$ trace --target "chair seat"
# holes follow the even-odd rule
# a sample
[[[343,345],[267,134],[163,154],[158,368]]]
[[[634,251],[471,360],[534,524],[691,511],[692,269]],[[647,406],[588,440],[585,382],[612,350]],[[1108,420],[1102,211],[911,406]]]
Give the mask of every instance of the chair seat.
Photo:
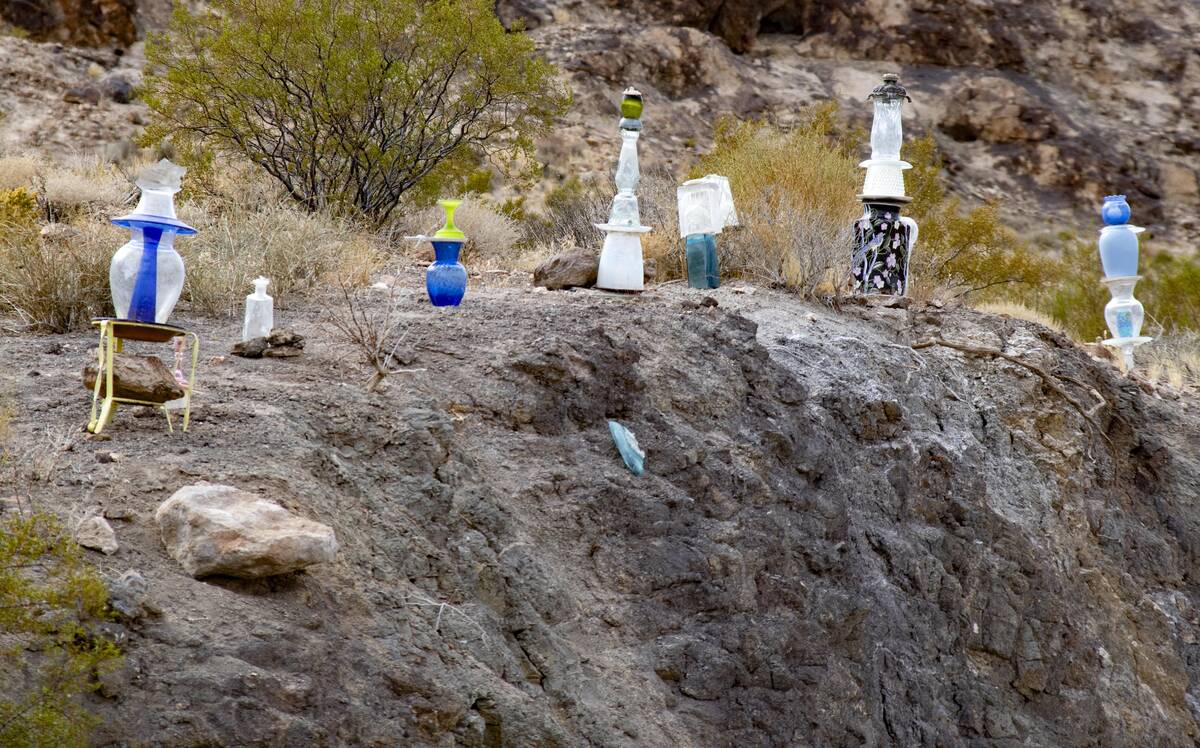
[[[188,331],[183,328],[172,325],[125,320],[111,317],[92,318],[92,326],[98,326],[104,322],[109,322],[112,334],[115,338],[147,342],[167,342],[173,338],[186,335]]]

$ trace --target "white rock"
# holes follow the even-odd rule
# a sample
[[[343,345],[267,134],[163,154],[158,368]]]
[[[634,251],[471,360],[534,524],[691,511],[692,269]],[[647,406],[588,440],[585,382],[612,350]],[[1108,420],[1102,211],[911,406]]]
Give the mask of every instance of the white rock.
[[[291,572],[316,563],[333,561],[338,547],[333,530],[326,525],[297,516],[262,496],[225,485],[201,483],[183,487],[159,506],[155,515],[163,541],[169,553],[195,578],[217,574],[245,578],[258,578]]]
[[[84,547],[101,551],[106,554],[115,553],[119,548],[114,531],[108,522],[101,516],[95,515],[82,520],[76,528],[74,536],[77,543]]]

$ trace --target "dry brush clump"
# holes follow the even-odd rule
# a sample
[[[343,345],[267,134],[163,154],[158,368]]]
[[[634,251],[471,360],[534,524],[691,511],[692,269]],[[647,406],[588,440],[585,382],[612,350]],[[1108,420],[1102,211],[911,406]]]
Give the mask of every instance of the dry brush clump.
[[[712,173],[729,177],[742,228],[724,231],[719,240],[721,273],[789,287],[807,296],[840,290],[849,264],[853,222],[862,211],[855,195],[860,177],[853,157],[836,137],[832,105],[811,108],[795,127],[785,129],[765,122],[725,120],[718,124],[713,147],[691,171],[692,178]]]

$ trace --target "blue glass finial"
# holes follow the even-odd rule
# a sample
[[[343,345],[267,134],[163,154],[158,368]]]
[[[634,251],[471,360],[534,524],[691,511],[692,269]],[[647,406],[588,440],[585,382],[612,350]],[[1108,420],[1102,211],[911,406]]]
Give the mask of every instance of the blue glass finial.
[[[1104,202],[1101,208],[1101,215],[1103,220],[1106,225],[1117,225],[1126,224],[1131,216],[1131,209],[1124,195],[1111,195],[1105,197]]]

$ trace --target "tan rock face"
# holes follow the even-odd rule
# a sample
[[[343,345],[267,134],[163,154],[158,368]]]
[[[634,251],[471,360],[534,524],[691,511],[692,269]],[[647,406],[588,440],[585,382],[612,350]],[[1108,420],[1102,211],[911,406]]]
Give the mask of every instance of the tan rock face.
[[[98,46],[107,45],[128,46],[135,42],[138,34],[135,19],[137,5],[135,0],[0,0],[0,18],[26,31],[33,39],[67,43],[82,46]]]
[[[223,575],[244,578],[258,578],[282,574],[334,559],[338,545],[332,529],[320,523],[297,516],[265,497],[230,486],[202,483],[182,487],[159,507],[155,515],[163,542],[171,556],[193,577]]]
[[[113,388],[117,397],[141,400],[158,403],[163,403],[182,397],[184,392],[175,379],[173,374],[158,357],[127,354],[116,354],[114,358]],[[97,364],[92,362],[87,364],[83,372],[83,385],[90,390],[94,388],[97,369]],[[107,395],[105,385],[102,381],[100,391],[101,398]]]

